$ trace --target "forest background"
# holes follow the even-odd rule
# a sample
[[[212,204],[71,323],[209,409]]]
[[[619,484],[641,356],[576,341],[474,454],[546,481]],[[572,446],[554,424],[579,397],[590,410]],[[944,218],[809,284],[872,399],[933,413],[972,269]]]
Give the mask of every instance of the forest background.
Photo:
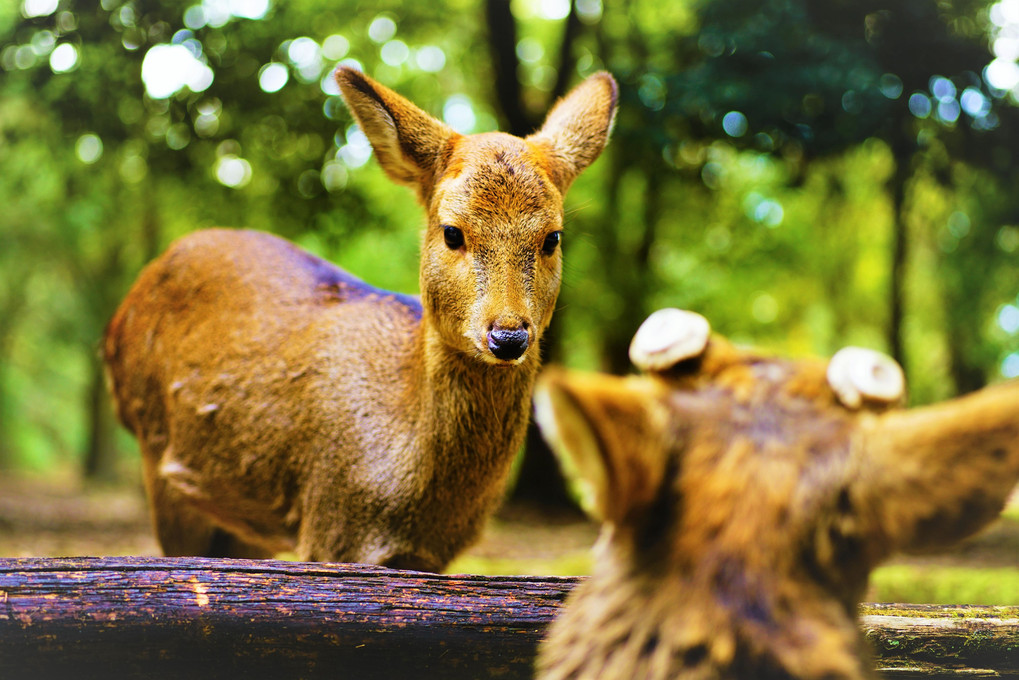
[[[417,292],[420,211],[411,193],[385,179],[329,77],[336,63],[354,63],[464,133],[498,128],[522,135],[534,130],[555,98],[595,69],[609,69],[620,83],[620,109],[612,142],[602,158],[576,182],[567,199],[564,285],[546,352],[546,361],[619,373],[630,371],[625,347],[647,313],[665,305],[698,310],[724,335],[788,355],[828,355],[851,343],[894,355],[906,369],[913,405],[943,399],[1019,373],[1019,48],[1019,0],[457,0],[361,2],[350,0],[25,0],[0,4],[0,468],[11,474],[63,471],[88,480],[138,480],[135,442],[114,422],[97,353],[102,329],[139,270],[174,238],[195,229],[223,224],[269,230],[294,240],[373,284],[406,293]],[[551,458],[531,436],[515,494],[549,504],[568,503]]]

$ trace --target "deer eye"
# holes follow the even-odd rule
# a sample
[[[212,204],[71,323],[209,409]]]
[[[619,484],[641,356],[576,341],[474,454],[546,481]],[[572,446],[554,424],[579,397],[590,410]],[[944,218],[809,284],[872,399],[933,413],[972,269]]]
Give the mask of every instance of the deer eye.
[[[552,255],[559,244],[561,240],[562,231],[555,231],[548,234],[544,240],[542,247],[542,252],[546,255]]]
[[[448,247],[453,250],[458,250],[464,246],[464,239],[463,232],[457,227],[447,225],[443,227],[443,233],[445,242]]]

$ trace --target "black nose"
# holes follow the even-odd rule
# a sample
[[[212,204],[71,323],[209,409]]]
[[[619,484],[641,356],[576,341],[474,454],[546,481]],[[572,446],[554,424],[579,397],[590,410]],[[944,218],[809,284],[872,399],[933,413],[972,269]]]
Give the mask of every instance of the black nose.
[[[501,360],[514,360],[520,357],[527,349],[529,342],[527,331],[522,329],[514,330],[506,330],[499,329],[488,332],[488,346],[494,356]]]

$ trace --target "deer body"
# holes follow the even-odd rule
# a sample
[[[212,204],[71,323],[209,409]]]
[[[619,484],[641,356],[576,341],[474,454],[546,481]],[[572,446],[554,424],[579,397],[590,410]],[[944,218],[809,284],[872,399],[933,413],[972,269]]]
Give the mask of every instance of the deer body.
[[[628,378],[549,372],[536,393],[539,421],[558,451],[594,490],[594,512],[604,523],[594,574],[574,592],[541,648],[539,679],[783,678],[871,678],[868,649],[856,626],[856,612],[872,568],[894,551],[930,551],[966,537],[995,517],[1019,478],[1019,383],[1013,382],[935,406],[902,411],[872,402],[848,409],[828,383],[824,362],[790,361],[736,348],[713,336],[701,352],[644,376]]]
[[[500,133],[460,136],[391,91],[355,71],[343,68],[336,74],[345,98],[390,177],[415,187],[430,216],[422,244],[421,299],[377,289],[276,236],[250,231],[206,230],[184,237],[144,270],[108,327],[104,350],[119,416],[139,440],[157,535],[166,554],[260,556],[291,549],[304,559],[370,562],[437,571],[474,539],[496,503],[510,465],[525,432],[541,334],[551,318],[561,275],[562,196],[574,176],[596,157],[606,141],[614,113],[615,84],[607,74],[594,75],[554,108],[541,131],[524,140]]]

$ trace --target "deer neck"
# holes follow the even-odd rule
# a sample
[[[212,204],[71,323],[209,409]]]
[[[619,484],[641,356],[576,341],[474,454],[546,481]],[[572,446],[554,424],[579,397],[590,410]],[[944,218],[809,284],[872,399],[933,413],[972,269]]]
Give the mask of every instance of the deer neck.
[[[529,413],[530,396],[539,364],[537,347],[533,347],[527,358],[521,365],[506,367],[492,365],[446,344],[424,319],[421,341],[421,372],[417,387],[421,401],[420,423],[422,432],[431,437],[437,447],[455,466],[461,456],[469,457],[474,465],[489,463],[493,465],[508,464],[522,440]]]

